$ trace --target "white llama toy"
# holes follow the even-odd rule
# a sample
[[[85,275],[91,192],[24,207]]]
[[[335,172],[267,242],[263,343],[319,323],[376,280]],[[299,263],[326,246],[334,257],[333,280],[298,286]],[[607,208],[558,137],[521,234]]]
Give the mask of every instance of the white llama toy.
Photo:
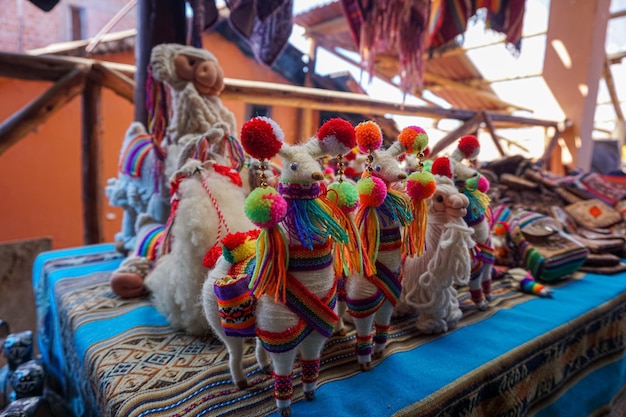
[[[168,85],[171,98],[172,117],[168,119],[163,146],[168,149],[165,167],[165,175],[167,179],[179,167],[178,162],[181,150],[190,141],[197,141],[199,136],[206,135],[228,136],[236,134],[236,121],[233,113],[223,105],[219,96],[224,87],[224,76],[223,71],[214,55],[206,49],[177,44],[161,44],[154,47],[151,52],[150,66],[151,76],[156,80]]]
[[[371,369],[372,352],[375,357],[381,357],[386,343],[392,312],[401,292],[400,275],[403,248],[401,228],[412,221],[408,199],[404,194],[392,188],[393,184],[406,178],[406,173],[400,168],[397,157],[408,149],[405,142],[398,140],[385,150],[379,149],[382,143],[382,133],[379,126],[370,120],[359,124],[356,128],[357,143],[360,151],[368,155],[366,170],[356,186],[359,193],[360,204],[355,213],[354,219],[359,231],[363,247],[364,259],[363,273],[352,275],[346,278],[345,286],[348,311],[352,317],[357,331],[356,354],[362,371]],[[373,324],[375,328],[375,335],[371,336]]]
[[[169,214],[169,187],[168,180],[185,162],[186,158],[181,159],[181,151],[187,143],[210,143],[212,157],[224,155],[238,143],[230,136],[236,132],[235,116],[223,106],[218,96],[224,87],[223,72],[215,57],[208,50],[175,44],[162,44],[153,48],[151,55],[148,94],[150,115],[149,119],[150,133],[140,122],[132,122],[127,132],[121,149],[118,173],[118,178],[109,179],[105,191],[111,205],[124,207],[122,230],[115,236],[120,252],[133,251],[136,240],[135,222],[140,214],[147,214],[157,222],[165,223]],[[223,159],[217,159],[217,163],[226,164]],[[171,98],[171,103],[167,101],[168,94]]]
[[[469,249],[475,245],[472,239],[473,230],[466,225],[463,218],[466,214],[469,200],[453,186],[451,164],[447,157],[441,157],[434,161],[431,172],[416,173],[411,175],[407,181],[407,190],[411,196],[409,184],[413,176],[422,177],[420,183],[427,187],[432,183],[424,181],[429,175],[436,187],[433,195],[427,199],[427,211],[428,219],[426,229],[425,251],[419,256],[411,256],[406,258],[403,265],[402,293],[395,311],[396,316],[418,312],[416,326],[421,332],[429,334],[445,332],[456,327],[462,316],[455,286],[467,286],[471,265]]]
[[[471,249],[472,261],[471,276],[469,282],[469,288],[472,300],[480,310],[486,309],[491,297],[492,270],[495,259],[495,251],[491,242],[491,230],[492,214],[489,197],[486,193],[489,188],[489,181],[476,170],[461,161],[465,160],[474,160],[480,152],[480,144],[475,136],[469,135],[460,138],[457,147],[452,153],[450,157],[453,167],[454,182],[459,191],[468,197],[469,201],[468,211],[463,220],[474,230],[473,238],[476,243],[475,247]]]
[[[358,253],[355,242],[350,242],[340,220],[344,214],[325,195],[321,182],[324,178],[318,159],[326,155],[346,154],[354,144],[337,135],[311,139],[303,145],[289,145],[285,143],[282,130],[271,118],[259,117],[250,120],[242,128],[241,141],[246,152],[263,163],[278,154],[282,161],[282,169],[277,190],[263,185],[252,192],[246,200],[246,214],[254,223],[262,228],[256,244],[255,266],[250,278],[250,293],[257,299],[255,312],[256,334],[264,348],[269,352],[274,372],[274,396],[281,416],[290,416],[293,391],[293,372],[296,355],[300,354],[304,395],[308,401],[314,398],[320,366],[321,351],[328,337],[332,334],[337,318],[335,311],[336,276],[333,264],[333,251],[345,244],[351,245],[352,254]],[[221,302],[228,305],[228,300],[217,297],[214,288],[219,275],[231,267],[223,254],[204,285],[202,293],[205,314],[215,331],[227,345],[232,358],[241,358],[241,343],[221,330],[217,306]],[[231,373],[237,386],[247,386],[240,362],[231,360]],[[257,355],[261,368],[268,366],[261,355]],[[228,324],[228,328],[247,326],[247,322],[239,326]],[[249,297],[245,287],[241,297]]]

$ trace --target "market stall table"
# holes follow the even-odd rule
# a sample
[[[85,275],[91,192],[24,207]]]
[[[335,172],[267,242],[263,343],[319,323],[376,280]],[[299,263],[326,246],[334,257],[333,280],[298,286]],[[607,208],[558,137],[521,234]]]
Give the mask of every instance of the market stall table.
[[[320,384],[313,402],[305,401],[299,380],[300,368],[296,362],[292,416],[354,415],[359,416],[520,416],[581,416],[611,409],[614,415],[626,415],[626,275],[581,275],[556,284],[553,299],[520,293],[513,281],[501,280],[494,282],[495,299],[487,311],[476,311],[466,290],[458,292],[464,314],[458,328],[444,335],[421,335],[414,326],[415,317],[393,319],[384,359],[374,361],[372,371],[361,372],[354,356],[355,330],[349,326],[347,335],[330,337],[323,352]],[[119,298],[109,289],[109,275],[123,259],[111,243],[45,252],[37,257],[32,275],[38,313],[37,341],[44,363],[63,389],[77,416],[215,416],[239,411],[242,415],[261,416],[275,413],[272,376],[256,370],[253,341],[249,341],[244,363],[252,387],[240,392],[230,381],[226,350],[212,335],[192,336],[172,329],[146,296],[127,300]]]

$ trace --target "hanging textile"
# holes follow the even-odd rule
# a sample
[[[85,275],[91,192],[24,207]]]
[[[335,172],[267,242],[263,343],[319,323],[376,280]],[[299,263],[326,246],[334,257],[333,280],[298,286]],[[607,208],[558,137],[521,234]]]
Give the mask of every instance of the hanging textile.
[[[404,92],[411,92],[422,87],[423,83],[423,60],[424,44],[427,28],[429,12],[430,0],[394,0],[382,1],[360,0],[341,0],[342,7],[352,33],[368,72],[372,77],[376,55],[383,53],[389,53],[399,56],[401,84]]]
[[[273,64],[286,46],[292,31],[293,0],[227,0],[226,3],[230,11],[229,21],[231,25],[248,43],[252,49],[257,60],[269,66]],[[191,5],[196,5],[193,9],[202,14],[205,31],[218,22],[219,12],[215,4],[215,0],[194,0]]]

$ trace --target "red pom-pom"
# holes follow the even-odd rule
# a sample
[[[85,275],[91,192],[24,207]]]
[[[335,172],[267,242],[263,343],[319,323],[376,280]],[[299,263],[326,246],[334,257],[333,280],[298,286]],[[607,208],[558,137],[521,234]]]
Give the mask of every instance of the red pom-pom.
[[[344,175],[350,178],[353,178],[359,175],[354,168],[349,166],[349,167],[344,168]]]
[[[253,229],[246,232],[237,232],[229,234],[221,240],[222,245],[228,250],[232,250],[236,248],[240,245],[244,243],[248,238],[256,239],[261,231],[257,229]]]
[[[356,146],[356,137],[355,130],[351,123],[341,118],[332,118],[326,122],[319,128],[317,136],[320,141],[322,141],[330,154],[340,154],[342,155],[347,153]]]
[[[215,265],[217,261],[222,254],[222,246],[220,245],[215,245],[206,253],[203,259],[203,265],[207,268],[212,269]]]
[[[281,128],[272,119],[265,117],[256,117],[246,122],[242,127],[240,141],[243,148],[249,155],[257,159],[269,159],[274,157],[282,147],[284,135]]]
[[[344,159],[349,160],[347,161],[352,161],[356,159],[356,155],[355,148],[353,148],[351,152],[350,152],[345,155],[344,154]]]
[[[449,178],[453,178],[453,171],[452,164],[449,158],[445,156],[443,156],[434,160],[431,169],[431,173],[434,175],[438,175],[445,176]]]
[[[477,137],[473,135],[467,135],[460,138],[457,149],[464,155],[465,159],[473,159],[477,157],[480,151],[480,145]]]
[[[424,158],[426,158],[430,155],[431,151],[430,147],[426,147],[423,152],[424,156]]]

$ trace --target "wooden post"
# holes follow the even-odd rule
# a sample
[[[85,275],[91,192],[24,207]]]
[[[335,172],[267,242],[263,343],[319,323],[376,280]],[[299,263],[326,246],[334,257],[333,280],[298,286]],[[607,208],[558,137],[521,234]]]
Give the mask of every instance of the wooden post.
[[[101,153],[101,138],[102,134],[101,123],[101,86],[95,81],[88,78],[85,84],[82,99],[82,197],[83,204],[84,238],[84,244],[94,244],[103,242],[103,191],[100,179],[100,169],[102,160]]]

